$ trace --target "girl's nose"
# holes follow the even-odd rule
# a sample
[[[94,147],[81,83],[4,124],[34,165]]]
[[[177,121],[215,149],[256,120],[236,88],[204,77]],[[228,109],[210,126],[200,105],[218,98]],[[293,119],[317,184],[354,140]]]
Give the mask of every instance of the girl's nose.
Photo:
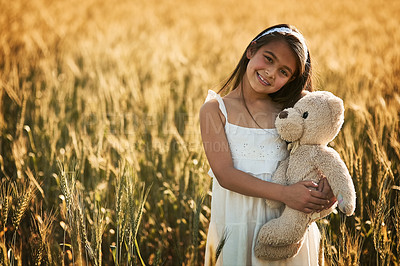
[[[275,74],[275,70],[271,68],[270,69],[266,69],[265,72],[267,76],[273,79],[274,79],[275,75],[274,72]]]

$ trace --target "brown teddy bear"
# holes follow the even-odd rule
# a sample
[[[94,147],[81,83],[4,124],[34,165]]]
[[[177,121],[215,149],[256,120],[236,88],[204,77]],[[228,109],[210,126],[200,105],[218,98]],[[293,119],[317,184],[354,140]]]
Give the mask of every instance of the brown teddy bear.
[[[280,163],[272,178],[272,182],[287,185],[293,184],[303,180],[310,180],[318,182],[322,174],[326,177],[337,200],[337,204],[340,210],[347,215],[352,215],[355,209],[356,201],[356,195],[353,183],[347,167],[335,150],[326,145],[335,138],[342,126],[344,119],[344,107],[341,99],[326,91],[309,92],[295,104],[293,108],[287,108],[278,115],[275,124],[280,137],[286,141],[291,142],[288,147],[291,151],[287,159]],[[259,231],[255,247],[255,255],[259,258],[269,260],[279,260],[295,256],[301,247],[307,227],[314,221],[328,215],[336,206],[320,213],[308,214],[292,209],[286,206],[281,216],[266,223]],[[267,204],[275,208],[283,203],[267,200]]]

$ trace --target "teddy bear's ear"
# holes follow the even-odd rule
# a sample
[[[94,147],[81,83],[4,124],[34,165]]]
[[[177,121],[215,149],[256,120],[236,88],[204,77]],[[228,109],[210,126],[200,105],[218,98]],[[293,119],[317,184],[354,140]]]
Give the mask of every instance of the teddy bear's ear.
[[[301,92],[301,98],[302,98],[310,93],[310,91],[304,90]]]
[[[344,107],[343,100],[338,97],[334,96],[329,100],[329,105],[331,110],[332,116],[332,118],[341,121],[343,121],[344,117]]]

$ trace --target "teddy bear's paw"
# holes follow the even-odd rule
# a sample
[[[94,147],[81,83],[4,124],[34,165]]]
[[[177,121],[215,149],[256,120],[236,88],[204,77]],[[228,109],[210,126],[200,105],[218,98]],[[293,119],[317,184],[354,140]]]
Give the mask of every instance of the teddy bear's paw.
[[[285,246],[275,246],[267,245],[259,243],[256,244],[254,252],[256,257],[260,259],[273,261],[276,260],[280,260],[290,258],[296,255],[299,251],[302,245],[302,241],[299,242],[294,244],[293,244]]]
[[[355,207],[351,204],[351,202],[346,201],[342,195],[340,193],[337,197],[337,201],[339,209],[345,214],[348,216],[349,216],[353,215]]]

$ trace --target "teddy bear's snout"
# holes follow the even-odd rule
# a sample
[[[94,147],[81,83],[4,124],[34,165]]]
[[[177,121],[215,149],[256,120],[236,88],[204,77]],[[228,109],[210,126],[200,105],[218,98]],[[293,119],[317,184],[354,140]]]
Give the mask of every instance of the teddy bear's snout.
[[[282,119],[284,119],[288,117],[288,112],[286,111],[281,111],[279,114],[279,118]]]

